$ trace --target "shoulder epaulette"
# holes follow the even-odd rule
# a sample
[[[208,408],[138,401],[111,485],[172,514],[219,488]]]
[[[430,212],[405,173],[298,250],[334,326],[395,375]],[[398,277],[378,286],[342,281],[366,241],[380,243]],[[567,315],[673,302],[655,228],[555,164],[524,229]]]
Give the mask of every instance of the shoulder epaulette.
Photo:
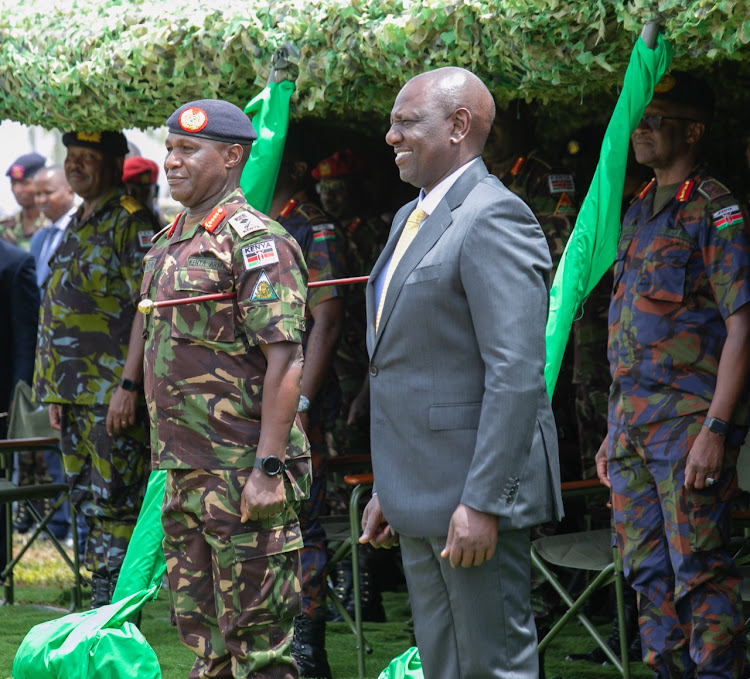
[[[308,221],[323,219],[328,219],[325,213],[318,207],[312,203],[305,203],[297,207],[297,212]]]
[[[213,233],[214,231],[226,216],[226,210],[222,205],[213,209],[203,221],[202,225],[208,233]]]
[[[120,198],[120,204],[129,214],[133,214],[139,211],[145,209],[142,203],[133,197],[129,195],[121,195]]]
[[[688,178],[681,184],[676,194],[675,199],[679,202],[688,202],[693,192],[695,186],[695,182],[692,178]]]
[[[514,177],[518,175],[526,161],[526,156],[522,155],[517,158],[514,163],[509,172],[510,175]]]
[[[711,202],[723,196],[731,194],[730,189],[718,180],[712,178],[702,181],[697,190]]]
[[[296,206],[298,202],[296,199],[292,198],[287,201],[282,207],[279,212],[279,218],[286,218],[293,211]]]

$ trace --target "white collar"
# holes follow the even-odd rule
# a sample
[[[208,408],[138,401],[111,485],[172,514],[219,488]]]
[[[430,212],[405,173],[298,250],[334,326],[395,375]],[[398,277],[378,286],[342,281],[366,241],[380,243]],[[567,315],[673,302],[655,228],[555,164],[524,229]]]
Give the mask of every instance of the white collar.
[[[452,186],[469,167],[474,162],[480,159],[480,156],[469,161],[460,167],[440,182],[426,195],[423,188],[420,192],[417,206],[429,215],[433,212]]]

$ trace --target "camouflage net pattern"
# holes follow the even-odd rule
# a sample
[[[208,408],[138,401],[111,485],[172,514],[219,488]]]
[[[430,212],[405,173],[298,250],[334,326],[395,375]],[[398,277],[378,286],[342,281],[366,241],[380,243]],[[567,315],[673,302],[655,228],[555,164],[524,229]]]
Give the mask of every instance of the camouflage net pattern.
[[[426,69],[448,65],[464,66],[481,76],[501,104],[517,99],[549,104],[597,99],[598,93],[611,92],[622,79],[633,44],[645,22],[660,18],[664,36],[674,44],[675,66],[711,69],[718,63],[742,61],[742,72],[750,75],[750,0],[281,0],[205,0],[187,5],[157,0],[0,0],[0,117],[50,128],[109,129],[159,126],[178,105],[193,99],[222,97],[242,106],[267,83],[276,53],[287,46],[288,77],[297,80],[292,113],[294,118],[351,117],[354,112],[386,117],[396,92],[409,77]]]

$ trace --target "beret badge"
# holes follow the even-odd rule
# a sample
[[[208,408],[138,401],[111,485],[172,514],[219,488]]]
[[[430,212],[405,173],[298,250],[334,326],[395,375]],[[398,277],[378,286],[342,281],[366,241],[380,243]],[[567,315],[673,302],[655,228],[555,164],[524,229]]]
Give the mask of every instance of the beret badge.
[[[665,93],[670,91],[674,88],[677,83],[675,76],[671,74],[666,74],[654,87],[654,93]]]
[[[76,138],[78,141],[96,143],[101,143],[102,139],[102,133],[97,131],[98,132],[76,132]]]
[[[22,165],[18,164],[14,164],[10,169],[9,176],[13,179],[19,180],[24,179],[25,169]]]
[[[190,107],[181,113],[178,121],[181,128],[187,132],[195,133],[204,129],[208,123],[208,117],[206,113],[203,109],[196,107]]]

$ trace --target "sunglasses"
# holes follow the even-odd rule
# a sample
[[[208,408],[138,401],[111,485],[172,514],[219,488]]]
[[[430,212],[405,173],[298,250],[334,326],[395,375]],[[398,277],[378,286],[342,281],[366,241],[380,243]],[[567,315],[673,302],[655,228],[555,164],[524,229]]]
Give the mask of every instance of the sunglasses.
[[[659,130],[663,120],[678,120],[690,122],[699,122],[694,119],[680,117],[656,115],[644,115],[641,120],[640,124],[652,130]]]

